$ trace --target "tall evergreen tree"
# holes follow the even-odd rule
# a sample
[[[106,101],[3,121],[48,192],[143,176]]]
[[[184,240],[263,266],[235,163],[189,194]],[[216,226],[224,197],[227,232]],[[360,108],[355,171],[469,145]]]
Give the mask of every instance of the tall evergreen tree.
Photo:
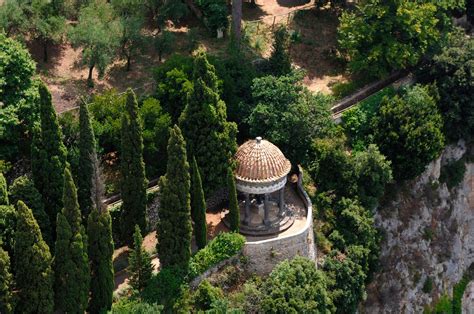
[[[188,98],[188,102],[179,120],[180,125],[187,143],[187,150],[190,156],[195,156],[198,165],[202,175],[204,191],[208,196],[221,187],[225,185],[227,168],[229,167],[230,161],[237,148],[236,141],[237,128],[235,123],[227,122],[226,104],[220,99],[218,83],[218,79],[216,75],[214,66],[209,63],[204,52],[200,51],[195,58],[193,76],[194,90],[190,94]]]
[[[202,187],[202,183],[201,178],[195,157],[193,157],[191,179],[191,210],[192,218],[194,222],[194,230],[197,247],[200,249],[206,246],[207,242],[207,234],[206,211],[206,204],[204,194]]]
[[[292,69],[290,57],[289,53],[290,45],[290,38],[287,30],[285,26],[281,26],[275,31],[274,36],[273,50],[269,60],[270,67],[273,74],[277,76],[286,75],[290,73]]]
[[[227,186],[229,191],[229,211],[230,229],[235,232],[239,232],[240,218],[240,211],[237,198],[237,194],[234,176],[234,173],[230,167],[228,170],[228,182]]]
[[[129,257],[129,267],[128,271],[130,274],[129,282],[131,287],[136,290],[141,291],[146,287],[152,275],[153,267],[151,261],[151,257],[149,253],[142,247],[143,239],[140,229],[138,225],[135,226],[135,231],[133,235],[134,239],[134,245]]]
[[[89,256],[92,278],[90,288],[89,313],[97,313],[110,310],[112,303],[112,299],[114,287],[114,278],[113,263],[112,259],[114,248],[112,236],[112,230],[111,217],[108,211],[101,212],[101,214],[95,207],[89,215],[88,224],[88,242]]]
[[[94,208],[89,215],[88,220],[88,242],[89,258],[92,278],[90,288],[89,313],[97,313],[110,310],[112,303],[112,298],[114,286],[113,255],[114,248],[112,234],[111,216],[107,209],[102,203],[103,189],[103,184],[101,180],[100,170],[96,154],[94,154],[93,161],[93,181],[92,198],[94,201]]]
[[[90,278],[86,241],[84,233],[84,229],[81,223],[81,214],[77,198],[77,192],[70,171],[67,166],[64,175],[64,195],[63,199],[64,205],[62,212],[58,213],[56,229],[57,230],[56,241],[54,265],[55,269],[55,308],[61,312],[70,313],[84,313],[87,307],[88,302]]]
[[[52,232],[49,218],[44,209],[43,201],[41,195],[34,185],[34,184],[29,178],[25,176],[21,176],[14,180],[13,184],[10,186],[9,193],[10,199],[12,204],[16,204],[20,199],[31,209],[36,220],[40,228],[43,238],[49,246],[53,244],[52,237]]]
[[[91,194],[92,188],[93,166],[93,160],[95,152],[95,147],[96,143],[91,123],[90,115],[86,103],[81,103],[80,107],[79,124],[80,129],[79,150],[78,183],[78,200],[83,219],[86,219],[92,209],[92,203],[93,203]]]
[[[32,148],[32,169],[34,184],[42,196],[46,211],[49,217],[50,222],[53,228],[56,220],[56,216],[63,206],[62,199],[64,183],[64,171],[66,160],[66,149],[62,141],[62,136],[57,117],[51,101],[51,96],[43,82],[39,87],[40,101],[39,105],[40,109],[41,129],[35,131]]]
[[[122,205],[121,228],[123,239],[127,244],[133,243],[133,231],[136,224],[140,227],[141,230],[146,230],[146,188],[147,184],[145,176],[145,168],[143,160],[143,146],[142,129],[138,112],[138,104],[134,92],[129,88],[127,92],[126,110],[122,117],[121,139],[122,143],[121,148],[121,172],[122,178],[121,187]]]
[[[0,172],[0,205],[9,205],[8,195],[7,184],[6,180],[3,174],[3,173]]]
[[[43,240],[40,230],[31,210],[20,200],[17,206],[17,224],[15,238],[15,281],[18,292],[18,301],[16,305],[16,311],[19,313],[52,313],[54,306],[54,295],[53,288],[54,274],[51,266],[52,260],[49,248]]]
[[[13,277],[10,270],[10,259],[8,254],[0,245],[0,313],[8,314],[13,313],[13,292],[12,294],[13,288]]]
[[[190,208],[190,182],[189,165],[187,160],[186,143],[179,127],[175,125],[170,131],[170,136],[168,144],[168,158],[166,175],[160,178],[160,204],[159,221],[157,225],[157,234],[158,242],[157,249],[160,260],[163,267],[174,265],[186,265],[189,261],[191,254],[191,248],[192,228]]]

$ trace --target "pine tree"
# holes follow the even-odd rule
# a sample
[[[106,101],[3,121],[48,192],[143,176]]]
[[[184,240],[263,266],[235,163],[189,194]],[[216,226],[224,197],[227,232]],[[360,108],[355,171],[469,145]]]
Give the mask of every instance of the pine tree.
[[[239,232],[240,218],[240,211],[237,198],[237,193],[235,183],[234,174],[231,168],[229,168],[228,171],[228,179],[229,201],[229,211],[230,229],[235,232]]]
[[[13,277],[10,271],[10,259],[8,254],[0,245],[0,313],[8,314],[13,313],[13,294],[12,292],[13,288]]]
[[[225,185],[226,181],[226,172],[232,157],[236,150],[236,136],[237,130],[236,123],[227,122],[226,105],[219,97],[218,79],[215,73],[215,68],[208,61],[204,52],[200,51],[197,55],[194,61],[194,71],[193,75],[194,91],[189,95],[187,104],[179,120],[187,145],[187,150],[190,156],[195,156],[198,165],[201,172],[205,194],[209,196],[218,189]]]
[[[15,238],[15,281],[18,292],[18,301],[16,305],[16,311],[19,313],[52,313],[54,306],[54,295],[53,288],[54,274],[51,266],[52,260],[49,248],[43,240],[39,227],[30,209],[20,200],[17,205],[17,222]]]
[[[7,183],[3,173],[0,172],[0,205],[9,205],[8,194],[7,187]]]
[[[147,285],[152,275],[153,268],[150,255],[142,246],[143,240],[139,226],[135,224],[135,231],[133,235],[134,241],[134,245],[129,257],[129,265],[128,272],[130,273],[129,282],[130,286],[135,290],[142,291]]]
[[[81,223],[81,214],[77,198],[77,192],[69,169],[66,167],[64,175],[64,195],[63,199],[64,205],[62,212],[58,213],[57,218],[56,231],[57,229],[56,241],[54,265],[55,269],[55,308],[61,312],[72,313],[84,313],[87,307],[88,301],[90,278],[86,240],[83,227]]]
[[[93,157],[95,153],[95,147],[96,143],[91,123],[90,115],[86,103],[81,103],[80,107],[79,124],[80,128],[79,149],[78,184],[78,199],[83,219],[87,218],[92,208],[92,199],[91,195],[93,170]]]
[[[41,195],[32,182],[29,178],[25,176],[21,176],[14,180],[13,184],[10,187],[9,195],[11,200],[11,204],[16,204],[20,200],[24,202],[32,211],[35,218],[40,228],[43,238],[49,246],[53,244],[52,237],[52,231],[49,218],[44,209],[43,201]]]
[[[39,85],[40,103],[40,109],[41,129],[35,129],[32,147],[32,169],[34,184],[42,196],[44,205],[53,229],[56,220],[56,216],[63,206],[62,201],[64,182],[63,178],[66,159],[66,149],[62,141],[62,136],[57,117],[51,101],[51,96],[43,82]]]
[[[98,161],[94,153],[93,162],[93,175],[92,196],[94,208],[89,215],[88,220],[88,246],[92,280],[91,281],[90,290],[89,313],[98,313],[110,310],[112,303],[112,299],[114,287],[114,278],[113,263],[112,259],[114,250],[112,231],[111,217],[107,209],[102,203],[103,189]]]
[[[193,156],[191,180],[191,208],[192,218],[194,222],[194,230],[197,247],[200,249],[206,246],[207,240],[207,234],[206,211],[206,204],[204,194],[202,187],[202,183],[201,178],[197,164],[196,160]]]
[[[275,76],[280,76],[290,74],[292,69],[290,57],[289,52],[290,44],[290,40],[288,32],[285,26],[281,26],[275,31],[274,35],[274,39],[273,50],[269,60],[270,67],[272,72]]]
[[[160,187],[160,203],[159,220],[157,226],[157,234],[158,242],[157,249],[162,267],[177,265],[187,265],[191,255],[191,248],[192,228],[190,208],[190,177],[186,151],[186,143],[179,127],[175,125],[170,131],[170,136],[167,149],[168,153],[167,171],[165,176],[161,177],[159,185]]]
[[[108,211],[100,213],[95,207],[89,215],[88,224],[89,258],[90,262],[92,280],[91,281],[90,290],[89,313],[97,313],[110,310],[112,303],[112,299],[114,287],[114,275],[112,258],[114,249],[112,235],[111,217]]]
[[[146,188],[147,184],[145,176],[145,168],[143,160],[143,147],[142,130],[138,114],[138,105],[135,94],[130,88],[127,92],[126,112],[122,116],[122,122],[121,135],[122,139],[121,160],[121,172],[122,178],[121,187],[122,205],[121,228],[123,239],[127,244],[131,244],[133,240],[133,231],[136,224],[140,227],[141,230],[146,230]]]

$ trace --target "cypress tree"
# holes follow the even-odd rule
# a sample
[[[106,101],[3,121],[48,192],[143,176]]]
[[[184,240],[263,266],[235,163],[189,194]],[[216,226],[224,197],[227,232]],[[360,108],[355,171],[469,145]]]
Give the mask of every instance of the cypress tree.
[[[288,75],[292,71],[290,56],[289,57],[290,40],[288,32],[285,26],[281,26],[275,31],[274,36],[273,50],[269,60],[270,67],[273,74],[277,76]]]
[[[110,310],[112,303],[112,299],[114,287],[114,279],[113,262],[112,260],[114,248],[112,236],[112,230],[111,217],[108,211],[100,213],[95,207],[90,214],[88,220],[88,224],[89,256],[92,278],[90,288],[89,313],[97,313]]]
[[[0,205],[9,205],[8,195],[7,186],[6,180],[3,174],[3,173],[0,172]]]
[[[80,106],[79,125],[80,129],[79,148],[78,183],[78,199],[83,219],[87,218],[92,208],[92,198],[91,194],[92,188],[93,166],[93,157],[95,154],[95,139],[91,123],[90,115],[86,104],[82,102]]]
[[[39,86],[40,103],[39,103],[41,126],[40,130],[35,129],[32,147],[32,166],[33,180],[36,187],[42,196],[44,205],[53,229],[56,220],[56,216],[63,206],[62,201],[64,182],[63,178],[66,159],[66,149],[62,141],[62,136],[57,117],[51,101],[51,96],[43,82]]]
[[[53,288],[54,274],[51,266],[52,260],[49,248],[43,239],[38,225],[30,209],[20,200],[17,205],[17,223],[15,241],[15,281],[18,292],[18,301],[16,305],[16,311],[19,313],[52,313],[54,308],[54,295]]]
[[[192,168],[191,181],[191,208],[192,218],[194,222],[194,230],[197,247],[200,249],[206,246],[207,240],[207,234],[206,211],[206,204],[204,194],[202,187],[202,183],[201,178],[197,164],[196,160],[193,156]]]
[[[25,176],[21,176],[14,180],[13,184],[10,187],[9,195],[11,200],[12,204],[16,204],[20,199],[31,209],[36,220],[40,228],[43,238],[49,246],[53,244],[52,239],[52,232],[49,218],[44,209],[43,201],[41,195],[32,182],[29,178]]]
[[[231,168],[228,168],[228,179],[229,201],[229,213],[230,229],[235,232],[239,232],[240,218],[240,211],[237,198],[237,194],[234,176],[234,174]]]
[[[81,223],[81,214],[77,199],[77,192],[69,168],[67,167],[64,174],[64,208],[57,216],[55,258],[54,262],[55,272],[55,308],[61,312],[72,313],[84,313],[87,307],[88,301],[90,278],[86,241],[84,233],[84,229]]]
[[[129,268],[128,270],[130,274],[129,281],[130,286],[135,290],[142,291],[147,285],[152,275],[153,268],[150,255],[142,246],[143,240],[140,229],[138,225],[135,226],[135,231],[133,235],[134,239],[134,245],[129,257]]]
[[[168,153],[167,171],[165,176],[160,178],[160,203],[159,220],[157,226],[157,236],[158,240],[157,249],[162,267],[177,265],[187,265],[191,255],[191,248],[192,228],[190,208],[190,177],[186,151],[186,143],[179,127],[175,125],[170,131],[170,136],[167,149]]]
[[[121,228],[123,239],[127,244],[133,243],[133,231],[136,224],[140,227],[141,230],[146,230],[146,188],[147,184],[145,176],[145,168],[143,160],[143,147],[142,130],[138,114],[138,104],[135,95],[131,89],[128,89],[127,94],[126,109],[122,117],[121,139],[122,143],[121,148],[121,172],[122,178],[121,187],[122,205]]]
[[[10,271],[10,259],[8,254],[0,245],[0,313],[8,314],[13,313],[13,292],[12,294],[13,286],[12,275]]]
[[[89,258],[92,278],[90,288],[89,313],[96,313],[105,312],[111,309],[114,286],[113,256],[114,248],[112,234],[112,228],[111,217],[107,209],[102,203],[103,187],[100,175],[100,170],[96,156],[94,152],[93,163],[93,173],[92,198],[94,201],[94,208],[89,215],[88,220],[88,241]]]
[[[236,141],[237,128],[235,123],[227,121],[226,105],[220,98],[219,94],[218,79],[216,75],[214,66],[209,63],[204,52],[200,51],[195,58],[193,74],[194,89],[189,95],[187,104],[179,120],[187,145],[187,150],[190,156],[195,156],[198,165],[201,172],[205,195],[209,196],[218,189],[225,185],[226,181],[226,171],[230,164],[230,161],[237,148]]]

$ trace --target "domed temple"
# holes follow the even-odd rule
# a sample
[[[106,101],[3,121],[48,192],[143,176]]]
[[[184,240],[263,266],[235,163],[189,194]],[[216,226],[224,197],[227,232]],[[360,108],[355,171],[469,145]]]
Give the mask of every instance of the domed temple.
[[[249,140],[239,147],[235,157],[237,165],[235,172],[236,188],[239,193],[239,203],[241,211],[241,218],[240,233],[254,236],[275,234],[290,228],[294,221],[291,209],[285,203],[285,189],[288,175],[291,169],[291,163],[275,145],[270,142],[259,137],[254,140]]]

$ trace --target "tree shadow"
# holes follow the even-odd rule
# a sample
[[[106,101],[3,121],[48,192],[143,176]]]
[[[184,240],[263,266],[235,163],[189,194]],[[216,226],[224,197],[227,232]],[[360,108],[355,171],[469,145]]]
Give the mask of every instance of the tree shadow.
[[[38,40],[30,40],[25,43],[32,57],[37,64],[38,71],[41,73],[47,73],[53,70],[60,65],[60,61],[64,54],[66,49],[66,44],[49,44],[47,48],[48,62],[44,62],[44,49],[42,43]]]
[[[251,21],[259,19],[263,17],[269,16],[267,12],[263,10],[261,6],[257,4],[255,5],[252,4],[248,2],[244,2],[242,5],[242,20],[247,21]]]
[[[300,6],[307,4],[311,2],[311,0],[277,0],[277,2],[280,6],[285,7],[290,7],[288,8]]]

